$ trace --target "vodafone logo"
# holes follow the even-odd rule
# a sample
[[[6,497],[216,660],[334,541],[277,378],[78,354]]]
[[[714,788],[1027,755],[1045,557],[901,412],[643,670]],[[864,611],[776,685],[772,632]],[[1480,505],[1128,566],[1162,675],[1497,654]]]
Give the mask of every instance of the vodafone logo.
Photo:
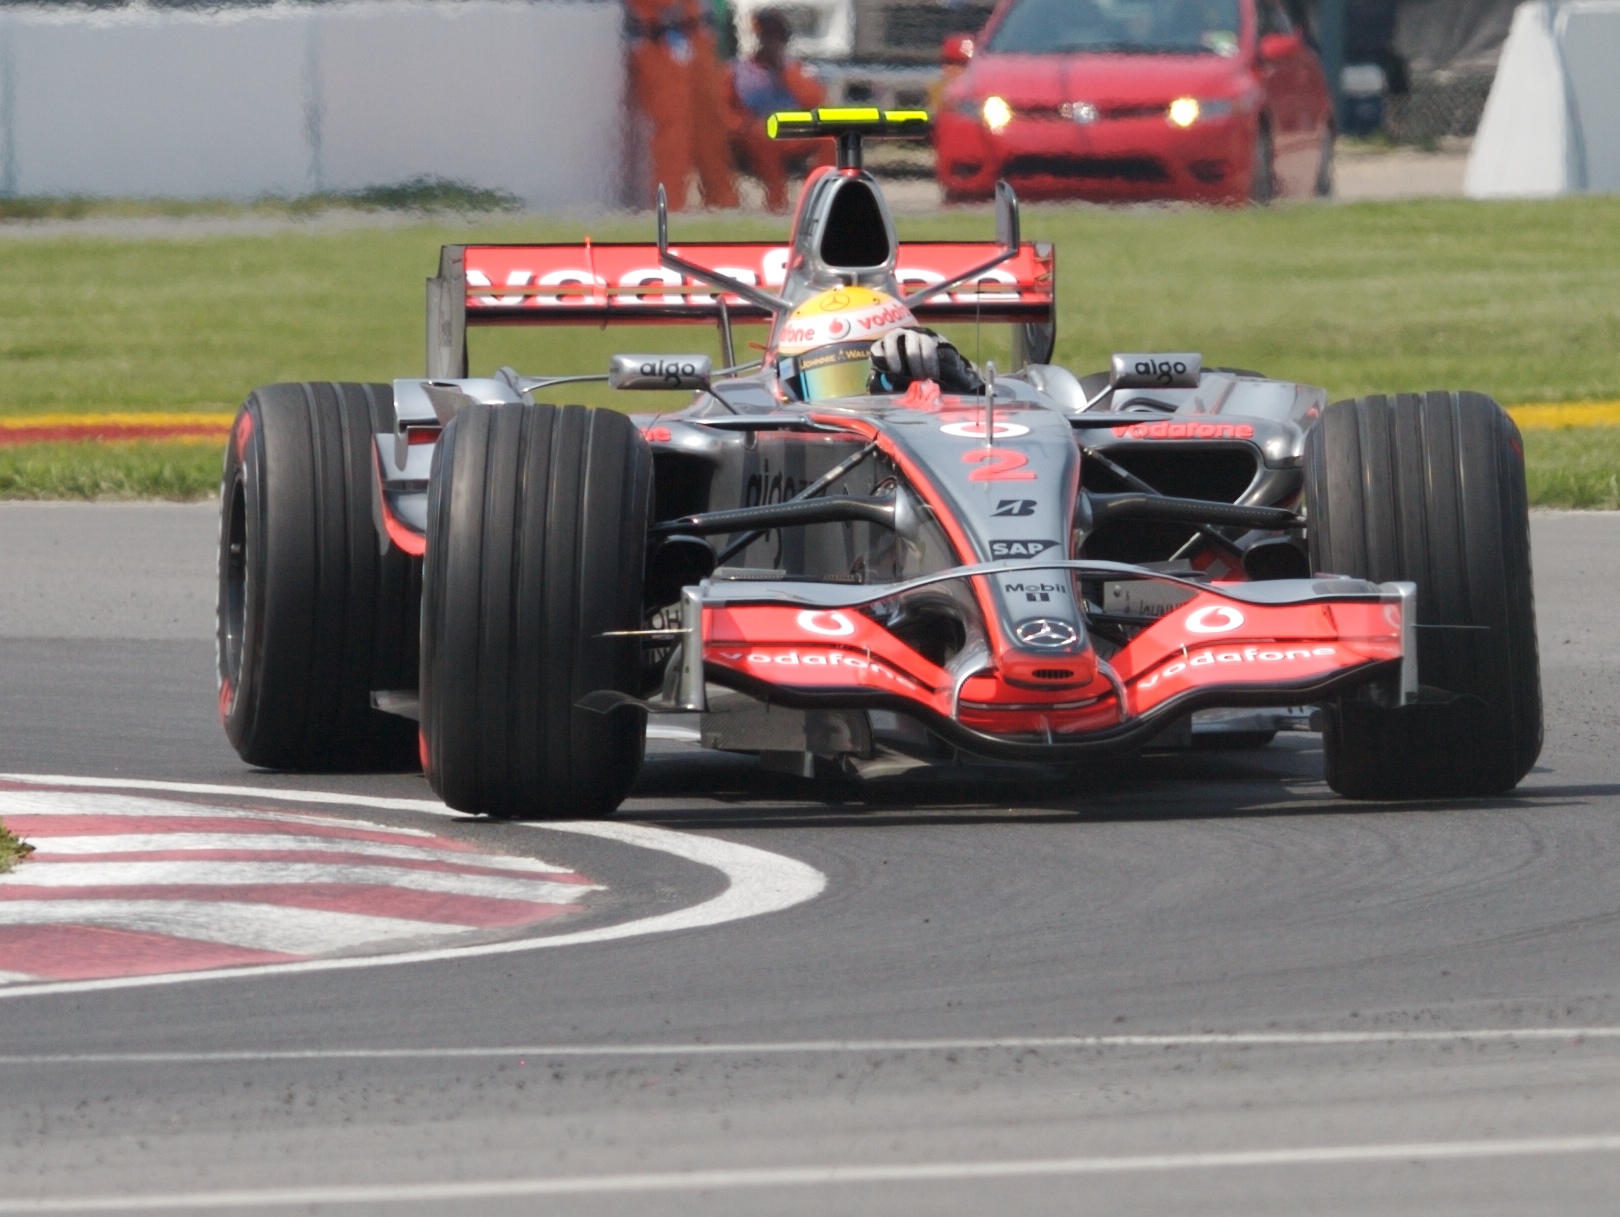
[[[943,433],[956,437],[972,439],[985,439],[989,433],[984,422],[959,422],[943,425],[941,429]],[[1029,434],[1029,427],[1012,423],[997,422],[993,424],[994,438],[1014,438]]]
[[[827,325],[827,333],[830,338],[840,338],[849,332],[850,327],[848,322],[842,318],[832,318]]]
[[[831,637],[844,637],[852,635],[855,631],[854,623],[841,612],[807,611],[798,614],[797,623],[801,629],[816,635]]]
[[[1237,609],[1222,605],[1201,608],[1189,615],[1184,623],[1187,631],[1198,634],[1217,634],[1229,632],[1243,626],[1245,619],[1244,615]]]

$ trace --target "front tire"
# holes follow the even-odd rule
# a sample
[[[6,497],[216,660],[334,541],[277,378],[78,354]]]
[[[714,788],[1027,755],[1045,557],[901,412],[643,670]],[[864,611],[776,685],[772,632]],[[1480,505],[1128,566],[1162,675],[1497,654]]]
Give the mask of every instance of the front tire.
[[[373,434],[395,429],[392,388],[381,384],[307,383],[256,388],[238,412],[224,463],[217,613],[219,707],[227,736],[242,759],[253,765],[290,770],[391,769],[414,767],[416,752],[411,722],[372,709],[371,691],[412,687],[416,681],[420,562],[389,545],[381,553],[373,516]]]
[[[1306,526],[1313,570],[1382,582],[1408,579],[1417,585],[1419,702],[1401,708],[1383,704],[1367,690],[1343,696],[1323,707],[1327,782],[1350,798],[1405,798],[1495,795],[1513,788],[1532,767],[1542,745],[1542,716],[1522,444],[1515,424],[1493,400],[1478,393],[1432,393],[1335,402],[1306,436]]]
[[[632,707],[602,715],[577,708],[581,697],[601,689],[638,692],[641,650],[635,637],[604,637],[606,632],[641,628],[646,536],[650,524],[652,460],[645,442],[624,414],[575,406],[470,405],[456,415],[439,440],[430,487],[422,630],[422,752],[432,787],[452,808],[504,818],[598,817],[610,814],[626,796],[641,763],[646,716]]]

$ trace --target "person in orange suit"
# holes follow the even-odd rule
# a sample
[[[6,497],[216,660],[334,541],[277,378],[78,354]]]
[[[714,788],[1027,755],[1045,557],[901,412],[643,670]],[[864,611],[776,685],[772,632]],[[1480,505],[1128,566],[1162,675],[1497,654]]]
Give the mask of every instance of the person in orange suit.
[[[699,0],[625,0],[625,19],[631,89],[637,108],[650,121],[654,198],[658,183],[665,185],[671,210],[682,210],[687,203],[689,177],[696,168],[703,204],[718,208],[735,208],[738,198],[726,140],[727,103],[724,73],[718,58],[714,34],[704,20]]]
[[[831,140],[772,140],[767,136],[765,118],[778,111],[814,109],[825,101],[825,88],[798,63],[785,55],[791,32],[786,19],[776,10],[766,9],[756,12],[752,23],[759,47],[751,58],[735,61],[732,76],[733,111],[732,142],[739,158],[764,186],[766,207],[775,213],[787,210],[787,179],[790,168],[808,157],[811,165],[833,163]]]

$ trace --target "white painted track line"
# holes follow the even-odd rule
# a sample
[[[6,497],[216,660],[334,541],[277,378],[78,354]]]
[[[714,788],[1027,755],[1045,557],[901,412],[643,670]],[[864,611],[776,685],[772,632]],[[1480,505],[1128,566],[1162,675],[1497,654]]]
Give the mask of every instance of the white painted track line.
[[[1486,1028],[1422,1031],[1212,1033],[932,1039],[888,1039],[719,1043],[553,1044],[411,1048],[360,1047],[327,1049],[246,1050],[203,1052],[111,1052],[56,1054],[0,1054],[0,1065],[153,1064],[352,1060],[412,1060],[500,1058],[575,1058],[816,1055],[821,1054],[1071,1050],[1308,1048],[1342,1046],[1490,1043],[1575,1045],[1587,1041],[1603,1042],[1620,1040],[1620,1027],[1571,1027],[1563,1028]]]
[[[227,886],[332,884],[363,885],[379,884],[419,891],[496,899],[567,903],[585,893],[601,889],[595,885],[556,882],[543,879],[404,868],[378,863],[368,865],[336,863],[235,861],[155,861],[122,860],[91,862],[44,862],[19,867],[5,875],[7,888],[108,888],[170,885]],[[476,855],[439,855],[440,862],[478,866]]]
[[[178,832],[174,833],[133,833],[54,836],[27,835],[37,861],[45,857],[180,851],[232,851],[315,852],[446,863],[488,870],[505,870],[552,876],[567,870],[538,859],[474,852],[463,855],[440,849],[326,836],[307,836],[278,832],[254,833]]]
[[[440,936],[475,927],[331,910],[313,910],[291,906],[211,900],[150,900],[134,903],[118,899],[0,900],[0,926],[89,925],[153,934],[289,955],[311,955],[383,945],[395,941]]]
[[[826,876],[799,860],[733,842],[631,823],[568,821],[525,824],[532,828],[593,837],[663,853],[720,871],[728,881],[725,890],[708,900],[689,907],[616,924],[534,938],[370,956],[224,968],[172,974],[15,985],[0,989],[0,1001],[47,995],[214,981],[238,978],[401,965],[557,948],[705,928],[782,911],[816,898],[825,888]],[[253,801],[380,809],[463,818],[436,800],[391,798],[228,785],[78,777],[68,775],[0,774],[0,781],[47,787],[93,790],[127,790],[220,796]],[[55,868],[81,864],[40,861],[39,866]]]
[[[111,1212],[446,1202],[554,1196],[684,1192],[838,1185],[963,1182],[1249,1168],[1329,1166],[1391,1162],[1428,1162],[1620,1152],[1620,1135],[1605,1135],[1332,1146],[1239,1151],[995,1161],[775,1167],[408,1184],[298,1187],[131,1196],[101,1196],[0,1199],[0,1213]]]
[[[99,817],[116,817],[202,819],[232,818],[352,830],[356,824],[350,819],[304,813],[282,813],[260,809],[222,809],[200,804],[188,807],[169,801],[111,794],[100,796],[93,813]],[[38,792],[12,789],[3,792],[7,813],[11,815],[63,815],[78,814],[66,806],[59,792]],[[398,836],[403,840],[434,836],[430,830],[368,824],[367,832]],[[89,785],[89,789],[100,790],[118,789],[117,783],[98,780]],[[0,775],[0,781],[34,782],[39,779],[20,775]],[[85,780],[64,780],[61,784],[84,787]],[[130,785],[145,789],[153,784],[136,782]],[[309,801],[322,803],[342,801],[328,798]],[[215,792],[228,792],[236,788],[210,788]],[[198,793],[189,789],[177,793]]]

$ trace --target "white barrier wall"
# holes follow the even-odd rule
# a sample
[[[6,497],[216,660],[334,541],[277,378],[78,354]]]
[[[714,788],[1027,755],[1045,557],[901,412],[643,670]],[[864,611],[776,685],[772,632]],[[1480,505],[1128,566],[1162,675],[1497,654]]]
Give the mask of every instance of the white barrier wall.
[[[1620,192],[1620,0],[1535,0],[1519,5],[1473,145],[1465,178],[1465,192],[1471,197],[1545,197],[1584,192]]]
[[[0,190],[6,193],[239,198],[387,184],[434,174],[516,194],[535,208],[554,209],[610,204],[621,184],[623,71],[618,4],[462,0],[444,4],[358,3],[191,14],[133,8],[104,13],[0,8]]]

